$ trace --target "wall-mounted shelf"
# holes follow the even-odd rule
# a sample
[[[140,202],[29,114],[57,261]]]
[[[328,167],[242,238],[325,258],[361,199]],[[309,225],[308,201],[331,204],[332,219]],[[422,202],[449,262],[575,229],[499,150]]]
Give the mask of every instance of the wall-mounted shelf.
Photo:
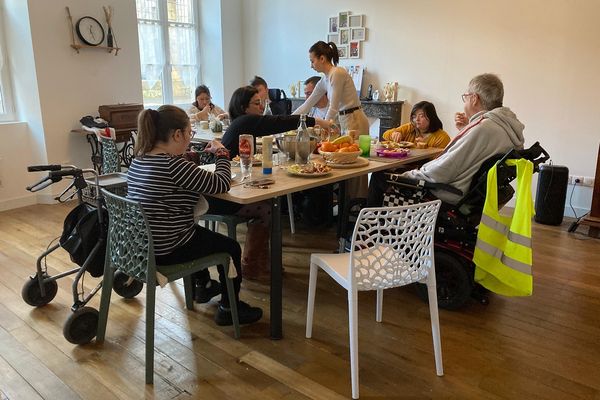
[[[109,53],[112,53],[113,49],[115,52],[115,56],[117,55],[119,50],[122,48],[118,47],[97,46],[82,45],[80,44],[71,44],[70,46],[75,49],[78,54],[80,49],[101,49],[105,50]]]

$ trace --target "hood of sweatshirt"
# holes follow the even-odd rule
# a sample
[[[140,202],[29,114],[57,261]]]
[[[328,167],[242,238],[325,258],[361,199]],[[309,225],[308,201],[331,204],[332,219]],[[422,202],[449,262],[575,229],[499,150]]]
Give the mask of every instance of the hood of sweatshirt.
[[[489,119],[497,124],[500,128],[504,130],[516,148],[521,149],[524,143],[524,139],[523,135],[524,125],[519,121],[514,113],[507,107],[500,107],[484,113],[484,117]]]

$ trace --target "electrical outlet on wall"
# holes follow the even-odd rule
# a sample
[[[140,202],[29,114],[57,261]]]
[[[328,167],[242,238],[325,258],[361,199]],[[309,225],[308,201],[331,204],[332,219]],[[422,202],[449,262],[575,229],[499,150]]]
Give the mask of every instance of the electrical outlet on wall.
[[[594,177],[583,177],[583,185],[586,186],[593,187],[595,183],[595,181]]]

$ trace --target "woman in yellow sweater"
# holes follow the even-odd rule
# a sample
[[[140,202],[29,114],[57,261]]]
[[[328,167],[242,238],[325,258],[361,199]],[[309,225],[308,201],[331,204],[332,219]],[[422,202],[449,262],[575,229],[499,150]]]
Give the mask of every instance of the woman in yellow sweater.
[[[443,125],[437,114],[433,104],[426,101],[421,101],[412,108],[410,116],[411,122],[402,125],[384,132],[383,137],[384,140],[390,140],[395,142],[408,141],[416,144],[422,143],[421,147],[430,148],[428,147],[445,148],[450,141],[449,135],[442,129]]]

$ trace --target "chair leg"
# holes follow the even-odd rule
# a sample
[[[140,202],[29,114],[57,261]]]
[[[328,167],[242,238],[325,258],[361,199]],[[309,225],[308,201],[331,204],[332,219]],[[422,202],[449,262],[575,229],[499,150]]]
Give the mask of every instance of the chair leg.
[[[358,324],[357,317],[358,319],[357,302],[357,293],[356,288],[352,290],[348,290],[348,304],[349,326],[350,352],[351,371],[352,399],[359,399],[359,380],[358,357]]]
[[[146,384],[153,384],[154,362],[154,341],[155,319],[155,307],[156,285],[155,279],[149,278],[146,287],[146,351],[145,362],[146,366],[145,371],[145,378]]]
[[[106,268],[103,278],[101,297],[99,313],[99,317],[97,329],[96,340],[97,343],[100,343],[104,341],[106,331],[108,314],[110,303],[111,294],[113,286],[114,273],[114,269],[109,267],[108,272]]]
[[[377,289],[376,312],[376,322],[382,322],[382,315],[383,295],[383,289]]]
[[[237,226],[235,222],[230,222],[232,223],[227,223],[228,237],[236,241],[237,241]]]
[[[307,339],[312,337],[312,328],[314,313],[314,304],[316,292],[316,286],[317,278],[319,267],[315,264],[311,263],[310,268],[308,297],[307,310],[306,331],[305,335]]]
[[[291,194],[288,193],[286,197],[287,197],[288,210],[290,222],[290,229],[292,234],[295,234],[295,220],[293,206],[292,198]]]
[[[223,266],[226,279],[226,284],[227,288],[230,307],[234,329],[234,335],[235,339],[240,339],[240,329],[238,312],[237,307],[237,302],[235,297],[233,281],[229,276],[229,272],[230,264],[229,257],[224,262]]]
[[[436,368],[436,374],[439,376],[444,376],[443,367],[439,322],[438,308],[437,297],[437,292],[435,280],[435,276],[431,273],[427,279],[427,283],[429,303],[431,324]]]
[[[186,307],[189,310],[194,310],[193,299],[193,287],[191,275],[188,275],[183,278],[184,286],[184,292]]]

